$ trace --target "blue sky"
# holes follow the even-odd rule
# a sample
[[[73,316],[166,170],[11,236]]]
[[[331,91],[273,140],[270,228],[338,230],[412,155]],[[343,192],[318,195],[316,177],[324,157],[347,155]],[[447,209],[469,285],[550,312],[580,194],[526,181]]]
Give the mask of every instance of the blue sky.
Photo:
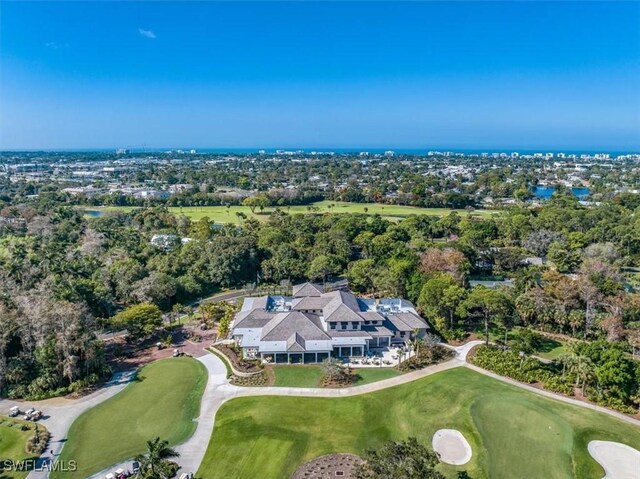
[[[405,3],[219,2],[1,2],[0,149],[40,149],[142,147],[251,148],[296,147],[335,148],[487,148],[605,150],[640,150],[640,2],[409,2]]]

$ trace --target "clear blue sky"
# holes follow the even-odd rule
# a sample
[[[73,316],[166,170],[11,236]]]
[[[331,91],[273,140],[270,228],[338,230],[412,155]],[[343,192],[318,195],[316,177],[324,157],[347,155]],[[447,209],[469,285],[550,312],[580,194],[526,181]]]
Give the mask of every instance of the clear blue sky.
[[[299,147],[334,148],[482,148],[612,150],[640,150],[640,2],[439,2],[377,3],[119,2],[1,2],[0,149],[148,147],[245,148]]]

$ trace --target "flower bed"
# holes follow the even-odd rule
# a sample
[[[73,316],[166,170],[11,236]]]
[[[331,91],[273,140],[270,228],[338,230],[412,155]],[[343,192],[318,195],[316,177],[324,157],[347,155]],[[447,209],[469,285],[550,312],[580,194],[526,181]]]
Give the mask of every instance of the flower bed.
[[[435,364],[450,359],[454,356],[454,351],[439,345],[436,345],[430,348],[422,347],[417,354],[402,362],[397,369],[402,372],[405,372],[422,369],[432,364]]]
[[[237,371],[250,373],[262,371],[263,366],[259,360],[249,360],[241,358],[240,353],[236,348],[221,344],[211,346],[215,349],[223,354],[231,363]]]

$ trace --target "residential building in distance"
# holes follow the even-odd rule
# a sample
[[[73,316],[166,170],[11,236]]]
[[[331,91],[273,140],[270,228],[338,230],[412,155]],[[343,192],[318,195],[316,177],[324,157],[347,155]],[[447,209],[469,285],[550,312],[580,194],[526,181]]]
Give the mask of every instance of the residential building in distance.
[[[245,358],[259,358],[266,362],[299,364],[320,362],[331,356],[343,358],[363,356],[370,352],[380,352],[393,347],[406,347],[414,337],[423,337],[429,328],[425,320],[419,316],[411,303],[401,298],[367,299],[357,297],[349,291],[339,290],[324,292],[321,285],[304,283],[293,287],[293,296],[267,296],[246,298],[232,325],[232,335],[237,344],[241,347]]]

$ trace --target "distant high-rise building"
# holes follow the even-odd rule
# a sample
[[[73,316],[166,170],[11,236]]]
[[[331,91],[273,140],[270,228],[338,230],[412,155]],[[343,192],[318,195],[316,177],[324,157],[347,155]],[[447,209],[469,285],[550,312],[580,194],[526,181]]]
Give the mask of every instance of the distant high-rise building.
[[[512,152],[510,156],[512,157],[510,158],[518,158],[520,156],[518,152]]]
[[[190,149],[189,153],[191,154],[195,154],[197,153],[196,149]]]
[[[120,148],[116,149],[116,154],[119,155],[126,155],[130,153],[130,150],[125,148]]]

